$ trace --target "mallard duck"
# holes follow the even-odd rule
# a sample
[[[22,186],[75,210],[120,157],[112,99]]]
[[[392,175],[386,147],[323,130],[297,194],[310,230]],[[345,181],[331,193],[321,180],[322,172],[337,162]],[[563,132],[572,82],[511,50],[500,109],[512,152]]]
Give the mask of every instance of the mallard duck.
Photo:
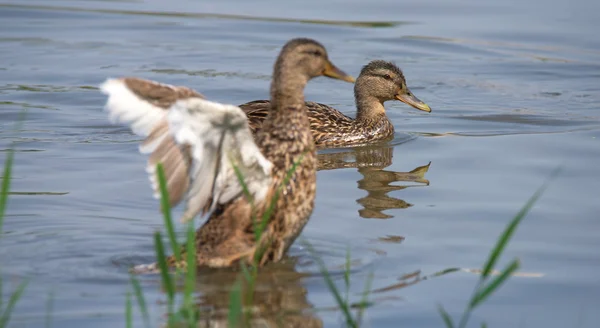
[[[374,60],[362,68],[354,86],[355,100],[357,108],[356,119],[350,118],[334,108],[320,103],[312,102],[306,102],[311,131],[316,144],[318,148],[338,147],[371,143],[388,139],[394,134],[394,126],[388,119],[383,103],[390,100],[399,100],[419,110],[430,112],[431,108],[425,103],[417,98],[408,88],[402,71],[393,63],[381,60]],[[240,105],[248,117],[253,132],[260,130],[271,106],[269,100],[258,100]]]
[[[316,157],[315,146],[310,130],[303,90],[309,80],[322,75],[350,82],[355,80],[332,64],[324,47],[314,40],[301,38],[289,41],[282,49],[275,63],[270,92],[271,102],[269,112],[263,123],[263,128],[253,136],[245,114],[239,107],[211,102],[192,89],[135,78],[108,79],[100,89],[109,96],[106,106],[112,121],[130,124],[133,132],[145,138],[140,147],[140,152],[150,154],[147,168],[155,195],[159,198],[155,165],[162,162],[170,195],[169,203],[174,207],[185,197],[185,211],[181,220],[189,220],[200,214],[209,214],[207,221],[195,233],[198,266],[227,267],[241,260],[251,261],[259,248],[265,253],[258,259],[260,265],[272,261],[279,261],[306,224],[313,209],[316,185]],[[280,192],[261,239],[256,241],[254,235],[255,226],[254,218],[260,218]],[[252,201],[245,196],[235,172],[234,165],[243,173]],[[157,271],[156,264],[134,267],[135,272]],[[167,261],[170,266],[185,266],[185,262],[177,262],[172,255]],[[294,166],[288,184],[283,186],[284,178]]]

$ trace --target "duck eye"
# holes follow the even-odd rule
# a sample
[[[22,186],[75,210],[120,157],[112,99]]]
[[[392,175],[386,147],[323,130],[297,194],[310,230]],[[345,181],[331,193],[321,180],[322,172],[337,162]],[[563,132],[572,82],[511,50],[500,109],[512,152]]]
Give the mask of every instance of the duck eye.
[[[318,57],[323,55],[322,54],[321,51],[317,50],[316,50],[311,53],[316,56]]]
[[[392,78],[389,74],[386,74],[382,76],[387,80],[392,80]]]

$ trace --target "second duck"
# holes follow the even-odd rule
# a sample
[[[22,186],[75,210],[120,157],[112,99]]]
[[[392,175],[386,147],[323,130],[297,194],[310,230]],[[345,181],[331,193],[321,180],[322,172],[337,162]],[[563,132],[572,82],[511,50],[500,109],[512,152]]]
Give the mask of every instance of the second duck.
[[[357,109],[356,118],[354,119],[327,105],[314,102],[306,102],[311,129],[317,148],[328,148],[361,145],[386,140],[392,137],[394,133],[394,127],[387,116],[383,103],[390,100],[399,100],[419,110],[430,112],[431,108],[413,94],[407,86],[402,70],[392,63],[381,60],[374,60],[362,68],[360,74],[356,80],[354,90]],[[257,100],[239,106],[248,116],[250,128],[255,133],[260,130],[271,106],[269,100]]]

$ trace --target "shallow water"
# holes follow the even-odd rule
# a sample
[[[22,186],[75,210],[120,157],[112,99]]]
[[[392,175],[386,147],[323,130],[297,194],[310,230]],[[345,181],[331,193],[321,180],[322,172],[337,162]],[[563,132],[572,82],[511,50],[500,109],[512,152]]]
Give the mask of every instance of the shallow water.
[[[479,268],[506,223],[559,165],[563,168],[517,232],[501,265],[518,256],[524,273],[537,273],[532,277],[515,277],[476,312],[472,324],[485,320],[492,327],[596,327],[600,317],[600,279],[597,272],[600,261],[598,186],[600,170],[600,42],[597,37],[599,1],[442,1],[305,1],[292,3],[276,1],[88,1],[1,1],[0,6],[0,160],[14,141],[16,149],[13,189],[0,246],[0,262],[5,296],[25,276],[31,281],[13,316],[14,327],[40,326],[46,322],[47,298],[53,298],[52,324],[67,327],[99,327],[123,325],[125,294],[129,289],[128,265],[153,261],[152,233],[163,225],[144,173],[145,158],[136,152],[139,139],[123,127],[110,125],[102,108],[105,99],[95,87],[108,76],[132,75],[193,87],[212,99],[235,104],[266,98],[272,63],[281,45],[290,37],[313,37],[325,44],[334,63],[355,76],[367,61],[378,58],[395,61],[404,71],[412,91],[432,107],[433,113],[418,112],[396,101],[385,104],[398,133],[392,142],[371,147],[322,151],[315,212],[301,236],[312,243],[334,272],[340,273],[348,246],[353,254],[352,299],[358,300],[369,273],[374,271],[374,305],[366,313],[371,327],[442,327],[435,305],[442,303],[452,315],[459,316],[479,276],[463,271],[432,277],[435,272],[453,268]],[[299,242],[292,248],[289,260],[266,271],[259,303],[275,313],[278,309],[301,312],[289,318],[310,326],[339,326],[342,318],[306,249]],[[306,98],[329,104],[353,115],[352,85],[322,78],[308,84]],[[205,274],[198,283],[202,303],[216,308],[226,305],[227,290],[233,279],[226,274]],[[141,278],[155,322],[160,322],[165,309],[156,275]],[[21,132],[13,131],[22,109],[28,110]]]

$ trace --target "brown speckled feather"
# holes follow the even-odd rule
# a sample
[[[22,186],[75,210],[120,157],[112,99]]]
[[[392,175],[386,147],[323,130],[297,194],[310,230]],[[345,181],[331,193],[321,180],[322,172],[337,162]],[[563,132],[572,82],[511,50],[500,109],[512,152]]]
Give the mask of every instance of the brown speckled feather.
[[[394,127],[387,117],[383,103],[390,100],[399,100],[421,110],[432,111],[429,107],[413,95],[408,88],[402,71],[393,63],[379,60],[374,60],[363,67],[354,87],[355,100],[357,109],[356,118],[352,118],[327,105],[314,102],[306,102],[311,131],[317,147],[321,148],[362,145],[392,139],[394,132]],[[253,132],[259,131],[271,108],[270,100],[258,100],[240,105],[248,117],[250,126]]]
[[[189,186],[189,178],[188,173],[191,163],[190,148],[184,145],[182,146],[176,144],[172,136],[168,134],[169,127],[167,121],[163,120],[152,130],[141,144],[141,148],[146,147],[158,141],[148,160],[148,168],[154,168],[158,163],[162,163],[168,185],[170,206],[176,206],[182,199]],[[132,77],[127,77],[121,79],[125,84],[135,95],[141,99],[166,110],[172,106],[177,100],[195,97],[200,98],[204,98],[201,94],[192,89],[186,87],[163,84],[148,80]],[[158,187],[156,183],[153,183],[154,192],[158,192]]]
[[[334,108],[324,104],[309,101],[305,103],[308,110],[308,117],[311,130],[317,148],[322,148],[365,144],[390,139],[394,133],[394,127],[385,114],[383,113],[363,121],[358,121],[342,113]],[[258,100],[240,105],[248,117],[250,127],[254,133],[261,129],[264,120],[269,112],[270,104],[269,100]]]
[[[322,45],[311,39],[293,39],[284,46],[274,66],[269,113],[252,139],[244,114],[235,107],[201,101],[202,95],[188,88],[179,87],[133,78],[107,82],[103,90],[112,95],[107,103],[114,119],[129,122],[135,132],[147,136],[139,150],[150,154],[148,171],[159,161],[163,164],[167,178],[172,204],[177,204],[185,194],[187,210],[194,215],[199,207],[217,201],[207,220],[196,232],[197,265],[215,267],[230,266],[241,260],[249,261],[258,260],[260,264],[280,260],[308,221],[313,209],[316,190],[316,173],[317,165],[315,144],[311,133],[303,92],[306,83],[312,78],[325,75],[351,82],[355,80],[338,69],[328,60],[326,51]],[[254,173],[245,176],[246,181],[255,179],[260,188],[254,195],[262,194],[251,204],[242,191],[230,167],[221,156],[227,151],[235,161],[243,158],[232,154],[242,152],[261,162],[253,167],[253,161],[245,162],[239,167]],[[274,205],[260,240],[255,240],[255,218],[262,218],[272,201]],[[170,266],[186,267],[185,261],[180,262],[172,255],[166,260]],[[137,267],[143,272],[158,268],[154,265]],[[174,110],[167,116],[160,109]],[[262,170],[250,171],[258,165]],[[217,188],[216,179],[223,183]],[[194,121],[203,118],[207,120]]]
[[[303,95],[304,84],[312,77],[320,75],[321,69],[317,69],[318,74],[307,72],[310,68],[292,64],[305,55],[304,47],[316,48],[325,53],[324,48],[317,43],[301,39],[287,44],[282,50],[275,67],[271,89],[271,96],[274,102],[263,122],[262,129],[255,134],[255,141],[262,153],[273,165],[272,175],[273,181],[266,201],[256,204],[256,212],[253,216],[252,208],[244,197],[240,197],[225,205],[218,207],[196,234],[196,239],[199,263],[214,267],[230,266],[240,260],[252,261],[259,254],[259,264],[280,260],[306,224],[313,210],[316,191],[316,150],[309,127]],[[260,241],[254,241],[255,224],[252,217],[261,218],[273,199],[276,199],[274,209]],[[297,165],[285,187],[283,182],[291,168]],[[170,265],[178,265],[172,256],[169,260]]]

